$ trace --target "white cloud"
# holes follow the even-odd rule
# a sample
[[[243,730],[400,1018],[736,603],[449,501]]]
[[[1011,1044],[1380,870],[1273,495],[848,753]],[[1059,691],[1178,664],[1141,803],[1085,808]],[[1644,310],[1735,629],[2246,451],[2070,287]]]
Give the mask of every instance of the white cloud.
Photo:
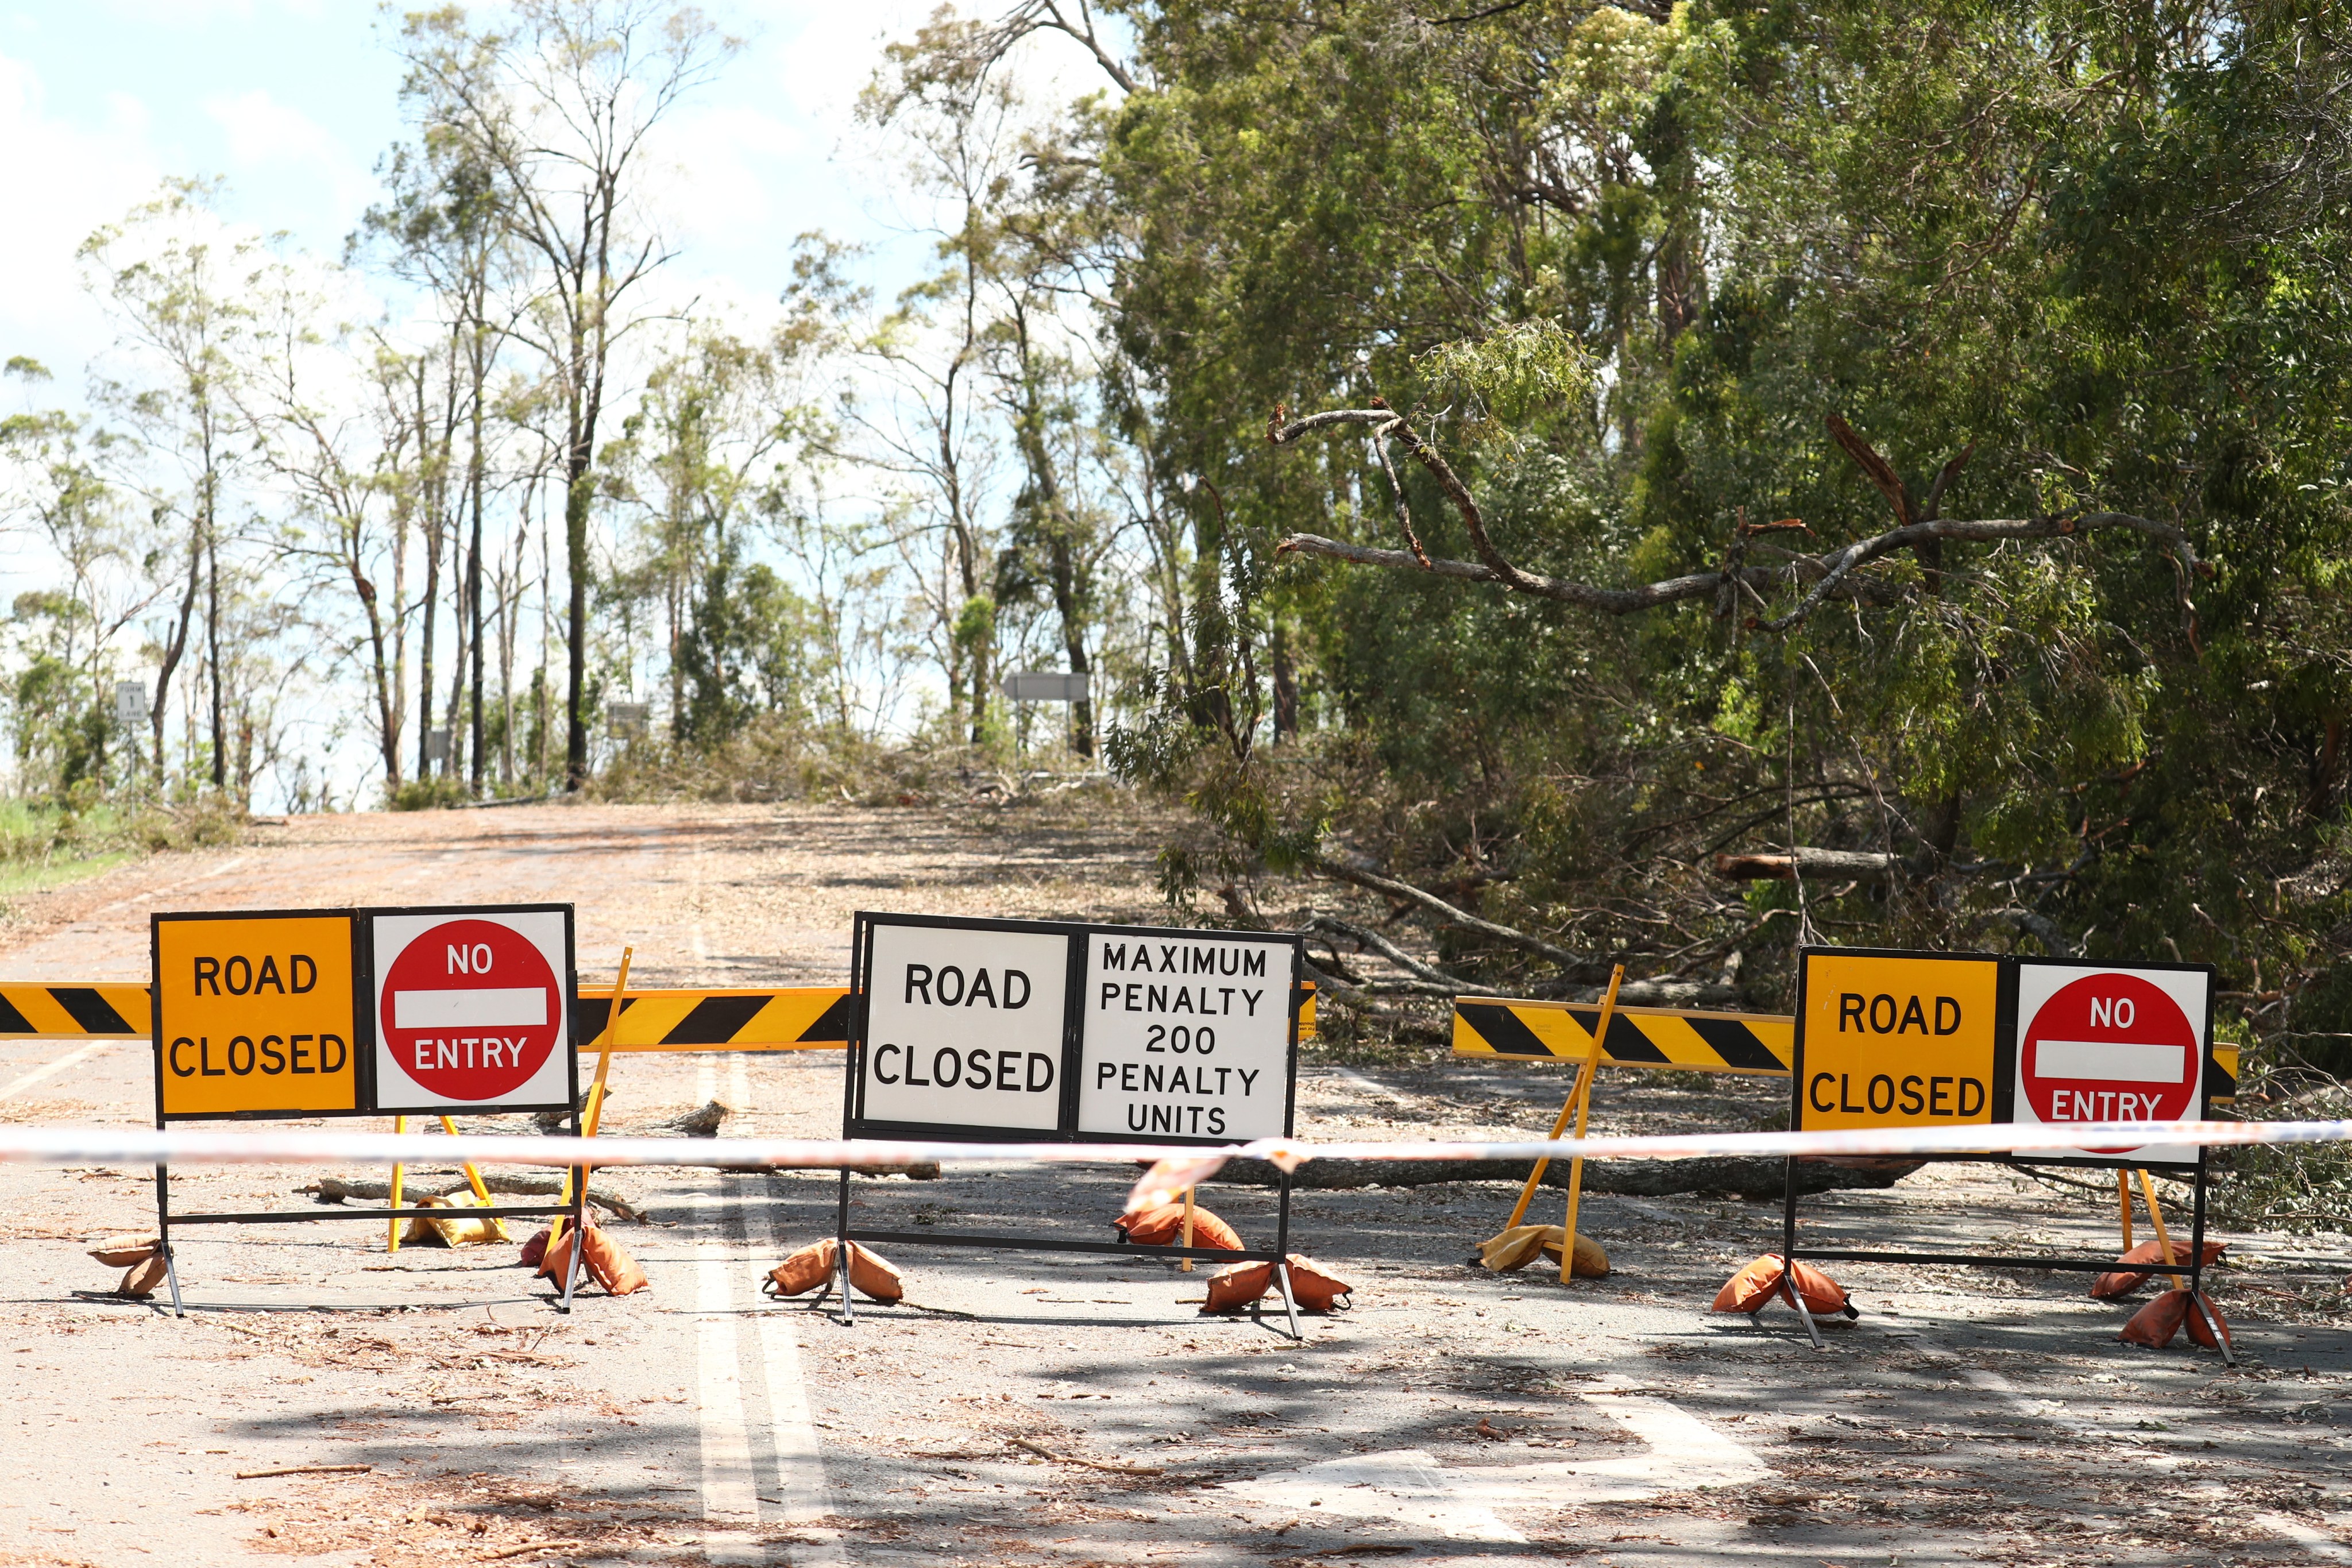
[[[266,89],[254,89],[230,95],[216,95],[204,100],[204,111],[222,131],[231,172],[244,186],[255,184],[250,175],[278,172],[307,174],[322,186],[334,221],[347,221],[365,206],[373,185],[369,174],[340,140],[305,113],[274,99]]]
[[[149,119],[143,104],[122,95],[110,95],[105,122],[97,130],[84,130],[49,113],[40,79],[29,66],[0,55],[0,142],[9,153],[0,163],[0,211],[7,211],[15,240],[0,248],[0,357],[26,353],[45,362],[68,385],[85,358],[107,339],[103,315],[84,292],[74,251],[82,238],[153,193],[163,174],[149,141]]]

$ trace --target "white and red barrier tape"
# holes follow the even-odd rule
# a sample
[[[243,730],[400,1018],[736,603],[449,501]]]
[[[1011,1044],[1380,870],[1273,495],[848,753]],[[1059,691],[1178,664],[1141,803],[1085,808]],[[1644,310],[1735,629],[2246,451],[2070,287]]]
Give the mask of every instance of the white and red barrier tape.
[[[2312,1143],[2352,1141],[2352,1121],[2081,1123],[1603,1137],[1499,1142],[1324,1142],[1276,1138],[1216,1149],[1118,1143],[1003,1143],[769,1139],[603,1138],[362,1133],[317,1131],[250,1132],[101,1127],[0,1128],[0,1164],[92,1165],[473,1163],[535,1166],[629,1165],[795,1169],[873,1169],[928,1163],[982,1165],[1157,1163],[1138,1185],[1129,1205],[1162,1200],[1213,1175],[1229,1158],[1257,1158],[1291,1171],[1311,1160],[1493,1160],[1901,1155],[2049,1152],[2086,1149]]]

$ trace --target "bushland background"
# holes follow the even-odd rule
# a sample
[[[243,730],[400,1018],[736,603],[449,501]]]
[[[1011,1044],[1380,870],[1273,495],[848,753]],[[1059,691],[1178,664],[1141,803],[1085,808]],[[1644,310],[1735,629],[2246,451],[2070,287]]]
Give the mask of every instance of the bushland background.
[[[1782,1008],[1805,942],[2210,961],[2259,1115],[2329,1111],[2352,1056],[2346,594],[2352,19],[2333,4],[1027,4],[940,12],[895,43],[860,100],[853,136],[926,226],[923,278],[883,289],[860,247],[815,232],[775,259],[761,311],[668,294],[658,133],[730,68],[734,18],[650,0],[521,0],[382,16],[405,121],[363,222],[327,254],[231,222],[221,185],[193,168],[80,242],[75,259],[118,338],[79,384],[25,354],[6,359],[0,513],[48,573],[5,626],[7,886],[27,888],[149,849],[236,836],[247,816],[564,796],[1082,808],[1150,836],[1171,918],[1307,925],[1336,1049],[1424,1050],[1454,990],[1584,995],[1623,961],[1638,999]],[[2243,1171],[2239,1189],[2280,1222],[2336,1224],[2352,1175],[2318,1157]],[[1000,678],[1034,668],[1087,672],[1090,702],[1009,705]]]

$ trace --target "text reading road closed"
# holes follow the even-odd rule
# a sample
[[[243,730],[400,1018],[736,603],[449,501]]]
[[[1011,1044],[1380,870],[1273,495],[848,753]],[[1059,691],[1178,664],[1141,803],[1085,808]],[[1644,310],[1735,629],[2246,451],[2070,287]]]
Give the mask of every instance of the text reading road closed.
[[[163,1113],[167,1118],[357,1109],[351,920],[347,915],[207,919],[163,916],[156,920],[157,1041]]]
[[[863,1115],[872,1121],[1041,1131],[1057,1127],[1062,1096],[1061,1064],[1070,937],[1058,933],[877,923],[873,928],[866,1038],[862,1068]]]
[[[1808,950],[1805,953],[1796,1124],[1807,1129],[1989,1123],[1994,1054],[1998,1034],[1999,966],[1998,960],[1917,955],[1894,956]]]
[[[1270,1136],[1284,1132],[1287,1109],[1292,949],[1286,943],[1194,935],[1163,939],[1099,931],[1090,934],[1079,1121],[1080,1132],[1207,1139]]]

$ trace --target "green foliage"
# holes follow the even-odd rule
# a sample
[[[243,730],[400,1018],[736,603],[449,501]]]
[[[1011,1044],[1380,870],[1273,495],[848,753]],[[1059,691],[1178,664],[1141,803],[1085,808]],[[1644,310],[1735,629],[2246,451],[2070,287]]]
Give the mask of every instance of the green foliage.
[[[1706,980],[1736,953],[1750,1002],[1784,1002],[1797,939],[2210,960],[2263,1054],[2352,1066],[2352,782],[2347,413],[2352,407],[2351,175],[2327,105],[2352,71],[2352,37],[2339,16],[2258,5],[2129,11],[2077,3],[1675,6],[1669,15],[1547,3],[1431,26],[1397,4],[1261,12],[1166,0],[1135,9],[1139,74],[1105,142],[1106,176],[1124,214],[1111,321],[1140,385],[1135,427],[1161,468],[1210,480],[1182,492],[1202,584],[1147,715],[1110,742],[1113,765],[1192,801],[1201,824],[1165,857],[1171,895],[1293,866],[1316,845],[1361,853],[1560,944],[1659,978]],[[1356,434],[1269,448],[1265,414],[1363,406],[1378,393],[1447,456],[1504,553],[1528,569],[1612,586],[1773,562],[1878,533],[1905,518],[1996,519],[2113,510],[2181,526],[2212,571],[2195,576],[2144,536],[2110,531],[2033,542],[1931,542],[1868,568],[1869,593],[1773,633],[1802,583],[1614,620],[1475,584],[1273,554],[1293,531],[1401,550],[1388,477]],[[1885,879],[1730,885],[1709,871],[1718,850],[1786,850],[1790,843],[1893,856]],[[1277,625],[1325,728],[1273,748],[1262,722]],[[1400,468],[1413,530],[1433,556],[1475,554],[1452,500],[1409,461]],[[1497,985],[1549,976],[1447,936],[1465,971]],[[1893,500],[1831,431],[1834,416],[1885,460]]]

